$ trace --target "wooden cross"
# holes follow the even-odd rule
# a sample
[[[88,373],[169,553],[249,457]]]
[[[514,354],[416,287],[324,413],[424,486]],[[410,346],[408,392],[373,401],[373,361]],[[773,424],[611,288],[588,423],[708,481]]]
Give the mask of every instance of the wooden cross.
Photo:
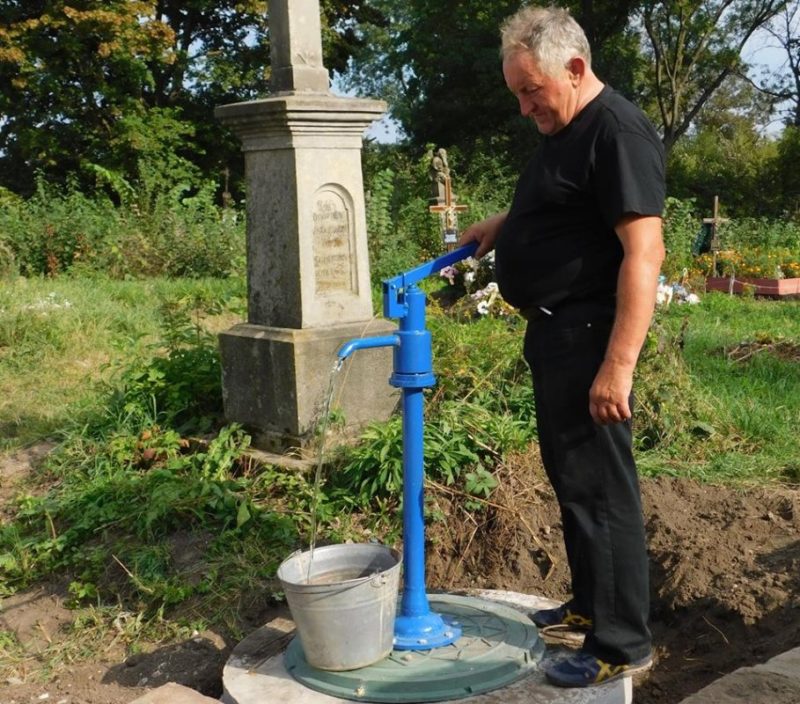
[[[449,174],[444,174],[445,195],[444,202],[436,205],[429,206],[429,212],[434,213],[439,213],[441,222],[443,239],[446,246],[454,245],[458,240],[458,225],[457,216],[459,212],[464,212],[468,210],[468,206],[464,205],[457,205],[453,198],[451,186],[451,180]]]
[[[711,243],[711,249],[714,253],[719,250],[719,242],[717,229],[719,225],[729,221],[729,218],[723,218],[719,216],[719,196],[715,195],[714,197],[713,218],[704,218],[702,223],[711,225],[712,234]]]
[[[718,236],[718,226],[723,223],[728,222],[729,218],[723,218],[719,216],[719,195],[714,195],[713,218],[704,218],[702,223],[711,225],[711,231],[710,250],[712,254],[712,271],[716,276],[717,272],[717,253],[720,249],[720,244]]]

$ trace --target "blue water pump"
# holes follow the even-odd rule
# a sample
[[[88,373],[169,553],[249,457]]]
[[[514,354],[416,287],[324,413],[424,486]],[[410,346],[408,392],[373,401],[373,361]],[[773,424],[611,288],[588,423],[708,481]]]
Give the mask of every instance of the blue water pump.
[[[402,390],[403,448],[403,552],[404,586],[399,613],[396,618],[394,647],[399,650],[424,650],[449,645],[461,637],[461,628],[451,618],[430,611],[425,584],[424,522],[423,416],[424,408],[423,389],[433,386],[436,382],[432,367],[431,333],[426,329],[425,310],[426,297],[416,284],[433,273],[473,255],[478,243],[471,243],[383,282],[383,311],[385,317],[399,319],[399,329],[392,335],[350,340],[339,349],[338,356],[342,361],[356,350],[389,346],[393,347],[393,372],[388,383]]]

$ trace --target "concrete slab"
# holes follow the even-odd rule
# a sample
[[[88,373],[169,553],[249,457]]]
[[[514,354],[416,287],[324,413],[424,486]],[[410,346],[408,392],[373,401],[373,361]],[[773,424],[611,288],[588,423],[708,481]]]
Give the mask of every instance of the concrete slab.
[[[797,704],[800,700],[800,648],[795,648],[771,659],[765,663],[753,667],[741,668],[719,679],[686,699],[682,700],[681,704]]]
[[[253,633],[235,648],[223,671],[223,704],[344,704],[347,700],[310,690],[292,678],[283,665],[283,651],[293,635],[293,623],[285,619],[276,619]],[[457,700],[474,704],[632,704],[632,683],[628,678],[601,686],[580,690],[564,690],[546,684],[541,668],[536,668],[530,676],[507,687],[489,693]],[[542,597],[503,591],[474,591],[469,595],[504,603],[526,612],[538,608],[547,608],[558,603]],[[570,651],[563,648],[548,648],[544,662],[565,657]]]
[[[773,673],[785,676],[793,679],[800,680],[800,646],[774,657],[765,663],[754,667],[754,671]]]
[[[219,704],[218,700],[207,697],[192,689],[175,683],[169,683],[152,690],[141,697],[135,700],[130,704]]]
[[[753,668],[742,668],[721,678],[698,692],[683,700],[680,704],[797,704],[800,700],[800,680],[762,671],[758,672]]]

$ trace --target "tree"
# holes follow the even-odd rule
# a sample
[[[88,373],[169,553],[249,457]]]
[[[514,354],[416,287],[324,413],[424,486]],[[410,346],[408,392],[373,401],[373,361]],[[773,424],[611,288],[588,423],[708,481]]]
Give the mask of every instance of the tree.
[[[372,0],[321,0],[323,50],[326,68],[338,74],[343,74],[347,71],[350,58],[353,54],[362,48],[365,40],[361,27],[368,24],[375,27],[386,27],[388,20]]]
[[[674,0],[654,1],[650,0],[644,3],[641,15],[653,62],[652,93],[661,123],[664,146],[669,151],[680,137],[687,132],[698,113],[728,76],[742,69],[741,51],[744,45],[756,30],[768,23],[786,4],[785,0]]]
[[[388,21],[384,26],[362,25],[366,40],[361,51],[357,51],[348,79],[349,85],[361,93],[381,96],[389,102],[392,116],[398,120],[413,146],[419,150],[432,143],[448,148],[457,146],[466,158],[479,151],[506,154],[512,163],[526,157],[537,134],[519,115],[517,103],[504,85],[499,54],[499,28],[503,20],[519,9],[519,0],[463,0],[457,3],[438,0],[410,0],[400,3],[389,0],[374,0],[373,4]],[[628,14],[638,3],[629,1],[583,0],[570,3],[577,19],[584,24],[594,51],[594,64],[599,75],[629,94],[635,82],[638,48],[636,35],[628,28]]]
[[[800,223],[800,171],[797,166],[800,161],[800,126],[789,125],[785,129],[777,143],[778,155],[775,172],[775,184],[782,194],[782,217],[793,218],[795,222]]]
[[[748,125],[742,122],[731,122],[721,131],[708,125],[682,138],[671,151],[667,172],[669,195],[683,199],[693,198],[701,209],[708,211],[716,194],[722,199],[727,213],[734,217],[753,216],[774,216],[779,214],[782,194],[770,176],[776,167],[777,151],[775,142],[758,134]]]
[[[693,130],[716,132],[722,136],[729,137],[736,131],[747,132],[757,135],[762,127],[769,124],[774,107],[774,100],[755,87],[752,82],[738,74],[730,74],[715,92],[698,111],[693,121]]]
[[[796,127],[800,127],[800,0],[792,0],[783,10],[765,29],[785,53],[786,58],[784,63],[779,70],[779,77],[776,85],[766,88],[767,92],[779,101],[788,103],[786,119],[786,124]]]
[[[147,4],[122,0],[82,3],[71,6],[57,0],[30,2],[2,0],[0,4],[0,114],[4,115],[0,128],[0,177],[2,184],[21,191],[31,191],[34,172],[75,171],[81,163],[101,161],[102,142],[120,138],[121,116],[139,111],[149,76],[148,64],[169,63],[172,59],[170,47],[174,36],[169,27],[146,14]]]

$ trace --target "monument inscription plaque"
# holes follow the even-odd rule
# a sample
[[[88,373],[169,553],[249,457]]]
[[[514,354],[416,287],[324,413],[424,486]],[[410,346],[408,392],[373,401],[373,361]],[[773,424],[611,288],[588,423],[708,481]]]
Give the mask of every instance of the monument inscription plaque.
[[[358,295],[357,273],[355,269],[353,209],[349,207],[347,193],[341,189],[332,185],[325,185],[316,192],[313,201],[312,228],[315,291],[318,296],[343,292]]]

